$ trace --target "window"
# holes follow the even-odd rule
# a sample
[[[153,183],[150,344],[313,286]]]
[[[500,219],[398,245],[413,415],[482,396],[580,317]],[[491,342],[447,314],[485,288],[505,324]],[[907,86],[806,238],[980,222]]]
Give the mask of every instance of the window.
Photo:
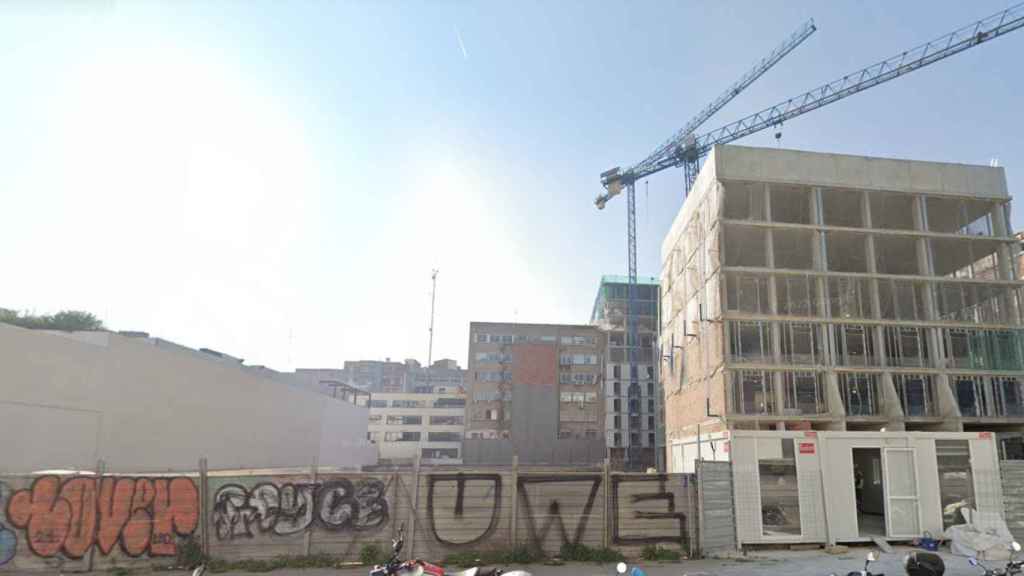
[[[405,415],[398,416],[394,415],[388,415],[387,418],[386,424],[391,425],[422,425],[422,416],[416,415],[417,416]]]
[[[429,421],[429,425],[464,425],[464,420],[463,416],[430,416]]]
[[[648,430],[649,429],[654,429],[655,427],[655,421],[654,416],[648,416],[647,423]]]
[[[994,402],[995,414],[1004,417],[1024,417],[1024,390],[1020,379],[1016,377],[994,377],[992,380],[993,389],[992,394]]]
[[[801,275],[797,276],[781,275],[776,278],[777,302],[777,311],[779,315],[802,316],[818,316],[817,280],[813,277]]]
[[[731,224],[723,224],[724,236],[724,264],[729,267],[767,267],[767,252],[766,231],[755,227]],[[697,276],[694,268],[693,280],[686,283],[695,286]]]
[[[769,373],[764,371],[748,370],[731,371],[732,387],[732,409],[734,413],[747,414],[767,414],[774,413],[774,397]]]
[[[613,411],[616,412],[621,412],[621,400],[617,398],[613,400]]]
[[[752,314],[770,314],[768,283],[768,277],[766,276],[728,272],[725,276],[726,286],[726,307],[728,311]]]
[[[617,364],[613,366],[613,377],[616,378],[621,378],[621,365]]]
[[[771,333],[768,323],[756,321],[732,321],[728,323],[730,334],[730,359],[735,362],[772,362]]]
[[[622,394],[621,393],[621,386],[620,382],[617,381],[613,383],[613,394],[617,396]]]
[[[761,498],[762,530],[764,536],[789,535],[801,535],[800,508],[797,468],[793,438],[776,439],[772,438],[758,444],[759,448],[771,448],[758,450],[758,469]]]
[[[369,407],[374,408],[387,408],[387,400],[377,399],[371,399],[369,402]]]
[[[487,343],[488,341],[488,335],[483,333],[480,333],[476,334],[476,342],[479,343]]]
[[[940,499],[943,512],[943,530],[947,529],[953,525],[966,523],[960,508],[974,509],[973,477],[970,457],[969,440],[944,440],[936,439],[935,444],[937,466],[938,470]]]
[[[380,424],[382,420],[382,415],[380,414],[370,414],[368,417],[368,423],[371,424]]]
[[[827,412],[827,405],[825,399],[825,393],[821,374],[816,372],[786,372],[781,375],[784,389],[785,403],[784,414],[791,415],[812,415]]]
[[[902,407],[905,416],[913,417],[936,416],[936,409],[932,386],[932,379],[931,375],[913,374],[894,374],[893,379]]]
[[[925,329],[891,326],[884,329],[885,340],[885,354],[889,366],[912,366],[916,367],[927,366],[929,362],[929,356]]]
[[[840,393],[842,397],[847,416],[874,416],[880,414],[881,397],[879,393],[878,382],[878,375],[869,373],[840,373],[839,377]]]
[[[630,442],[631,446],[640,446],[640,435],[637,433],[631,433],[630,436]]]
[[[868,192],[872,227],[882,229],[896,229],[909,230],[915,228],[914,219],[914,199],[912,195],[888,192]]]
[[[617,447],[621,447],[622,445],[622,434],[618,432],[614,433],[614,446]]]
[[[925,320],[925,284],[906,281],[882,279],[878,283],[881,318],[888,319],[911,320]]]
[[[649,433],[648,436],[648,446],[653,447],[656,445],[655,437],[655,433]]]
[[[815,269],[814,246],[815,233],[809,230],[775,229],[771,230],[774,254],[774,267],[778,269],[787,269],[810,270]]]
[[[655,401],[653,398],[649,398],[647,402],[647,408],[648,412],[653,413],[655,410]]]
[[[864,278],[848,277],[830,277],[828,281],[828,293],[830,313],[831,318],[872,318],[870,281]]]
[[[458,432],[428,432],[428,441],[433,442],[459,442],[462,438],[462,434]]]
[[[867,326],[846,324],[833,326],[836,350],[836,364],[842,366],[869,366],[877,364],[877,359],[874,352],[874,342],[871,328]]]
[[[465,398],[439,398],[434,401],[434,408],[457,407],[465,407]]]
[[[861,204],[864,193],[858,190],[822,189],[821,195],[822,203],[823,223],[830,226],[855,227],[863,227],[862,210]]]
[[[459,459],[458,448],[424,448],[421,452],[422,458],[427,459],[441,460],[448,459]]]
[[[867,273],[868,269],[866,234],[830,231],[825,233],[826,249],[826,261],[828,270],[842,272]]]
[[[765,185],[760,183],[730,183],[725,185],[723,215],[726,219],[751,220],[765,220]]]
[[[420,408],[424,407],[424,402],[417,400],[392,400],[392,407],[397,408]]]
[[[990,400],[987,396],[983,378],[978,376],[950,376],[950,385],[957,401],[961,416],[968,417],[974,417],[987,415],[987,406]]]
[[[811,188],[772,184],[769,189],[770,196],[771,216],[773,222],[782,222],[802,224],[809,224],[813,222],[811,204]]]
[[[820,337],[818,335],[819,328],[816,324],[802,323],[781,323],[781,350],[784,362],[794,364],[812,364],[819,363],[822,357]]]
[[[654,394],[654,383],[652,382],[648,382],[646,386],[647,392],[645,393],[650,396]]]
[[[878,274],[909,275],[920,275],[924,273],[918,266],[918,239],[912,237],[875,235],[874,240],[875,248],[876,270]]]
[[[614,429],[619,429],[622,427],[621,422],[621,416],[619,415],[615,415],[613,419],[614,424],[613,425]]]
[[[384,432],[384,442],[418,442],[420,439],[420,432]]]

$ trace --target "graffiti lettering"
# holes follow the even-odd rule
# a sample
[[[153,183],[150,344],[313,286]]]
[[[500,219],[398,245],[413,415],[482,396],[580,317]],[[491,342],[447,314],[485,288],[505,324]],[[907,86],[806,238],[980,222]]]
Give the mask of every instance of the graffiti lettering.
[[[81,559],[95,543],[104,556],[119,542],[125,554],[135,557],[147,554],[154,556],[174,555],[177,551],[175,536],[191,535],[199,524],[198,490],[190,478],[118,478],[72,477],[63,481],[58,476],[44,476],[36,479],[30,488],[15,492],[7,502],[6,511],[8,521],[14,527],[24,529],[29,549],[38,556],[51,557],[60,553],[72,559]]]
[[[686,512],[676,512],[675,493],[666,489],[666,482],[669,478],[665,475],[639,477],[612,477],[611,509],[613,521],[612,541],[616,544],[642,544],[662,542],[686,543],[687,517]],[[634,519],[655,520],[667,520],[671,522],[654,522],[644,527],[641,535],[626,535],[624,530],[620,525],[620,491],[624,485],[642,482],[658,484],[655,491],[629,495],[628,499]],[[663,509],[654,511],[636,509],[640,503],[661,501],[665,503]]]
[[[553,525],[557,522],[561,539],[560,544],[580,544],[603,478],[599,475],[592,476],[523,476],[518,479],[518,491],[525,515],[526,523],[533,545],[538,548],[543,549],[547,537]],[[561,513],[559,500],[552,499],[548,501],[547,519],[538,530],[535,522],[534,511],[527,487],[531,485],[555,483],[590,483],[590,490],[582,510],[579,515],[574,533],[570,537]]]
[[[358,481],[355,485],[347,479],[335,479],[322,484],[306,483],[289,483],[278,485],[267,483],[258,484],[249,489],[237,484],[226,484],[217,491],[214,497],[212,521],[217,539],[230,540],[238,537],[253,538],[257,533],[284,536],[302,532],[317,524],[325,530],[336,531],[346,530],[359,531],[374,530],[383,527],[389,519],[389,508],[385,497],[389,486],[378,479],[373,478]]]
[[[497,528],[500,518],[502,483],[501,475],[495,474],[458,474],[436,474],[428,477],[427,503],[427,516],[432,533],[440,543],[451,546],[470,545],[489,537]],[[466,518],[464,502],[467,487],[485,488],[484,497],[491,496],[492,500],[490,515],[483,515],[487,523],[476,535],[466,537],[466,530],[472,531],[484,522],[473,522],[479,518]],[[455,492],[454,496],[441,496],[439,488],[454,484]],[[449,525],[452,529],[452,533],[447,533]],[[441,510],[452,510],[446,514]]]
[[[0,522],[0,566],[9,562],[15,555],[17,547],[17,536],[15,532],[9,528],[2,522]],[[6,509],[6,504],[12,492],[5,482],[0,482],[0,510]]]

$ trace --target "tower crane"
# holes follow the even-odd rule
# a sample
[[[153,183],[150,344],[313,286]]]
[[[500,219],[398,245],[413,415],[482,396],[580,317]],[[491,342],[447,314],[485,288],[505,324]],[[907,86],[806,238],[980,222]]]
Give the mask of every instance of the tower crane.
[[[732,87],[712,103],[683,128],[644,159],[626,170],[616,167],[601,173],[601,182],[606,191],[595,200],[597,207],[602,210],[608,201],[626,189],[627,195],[629,289],[627,309],[628,338],[636,339],[635,309],[636,283],[635,182],[669,168],[683,166],[687,193],[693,185],[702,161],[714,146],[731,142],[794,118],[875,86],[894,79],[1024,27],[1024,2],[962,27],[935,39],[803,93],[780,103],[698,136],[692,132],[696,128],[805,38],[800,36],[800,30]],[[635,364],[635,353],[631,344],[627,343],[631,367]],[[810,33],[815,26],[810,22]]]
[[[660,146],[649,158],[662,158],[674,154],[680,142],[690,142],[694,131],[719,110],[816,31],[815,22],[811,18],[801,26],[725,91],[703,109],[672,137]],[[635,181],[643,176],[627,178],[627,174],[640,173],[627,171],[624,175],[618,167],[601,174],[601,179],[608,192],[596,198],[595,204],[602,210],[608,200],[621,192],[624,184],[627,188],[628,208],[627,212],[628,244],[628,286],[626,319],[627,329],[625,342],[631,380],[637,372],[636,348],[638,344],[638,333],[636,321],[637,273],[636,244]]]

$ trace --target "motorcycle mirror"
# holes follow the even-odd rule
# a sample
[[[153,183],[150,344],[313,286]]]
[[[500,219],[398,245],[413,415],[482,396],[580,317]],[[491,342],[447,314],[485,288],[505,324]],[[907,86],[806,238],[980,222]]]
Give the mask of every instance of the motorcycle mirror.
[[[978,561],[975,557],[970,557],[969,556],[968,561],[971,566],[978,566],[979,562]]]
[[[624,562],[620,562],[616,565],[616,569],[617,573],[621,574],[625,574],[627,570],[627,566]]]
[[[1010,546],[1011,549],[1015,552],[1019,552],[1023,549],[1020,543],[1016,541],[1013,541]]]
[[[205,574],[206,570],[207,569],[205,564],[202,564],[197,567],[196,567],[192,573],[192,576],[202,576]]]
[[[874,551],[872,551],[868,553],[866,558],[868,562],[872,562],[876,561],[877,557]]]

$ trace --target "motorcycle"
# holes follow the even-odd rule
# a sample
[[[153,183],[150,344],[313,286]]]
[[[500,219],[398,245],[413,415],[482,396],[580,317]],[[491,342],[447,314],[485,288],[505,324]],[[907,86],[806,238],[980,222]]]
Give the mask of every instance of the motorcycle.
[[[935,553],[922,551],[915,551],[905,556],[903,561],[905,573],[909,576],[943,576],[945,568],[944,563],[941,557]]]
[[[871,550],[866,556],[863,570],[859,571],[851,571],[847,573],[847,576],[884,576],[884,574],[874,574],[869,571],[869,564],[877,560],[877,556],[875,552]],[[836,573],[832,573],[828,576],[837,576]]]
[[[441,566],[418,559],[414,559],[402,562],[398,559],[404,544],[404,523],[400,528],[397,538],[392,539],[392,555],[385,564],[373,566],[368,576],[532,576],[528,571],[514,570],[506,572],[502,569],[482,570],[478,567],[453,572],[447,571]]]
[[[1021,574],[1024,561],[1014,561],[1014,554],[1021,551],[1022,547],[1018,542],[1014,541],[1009,545],[1010,557],[1005,567],[1001,568],[989,568],[980,562],[977,558],[973,557],[968,558],[968,562],[973,566],[982,568],[984,571],[984,576],[1012,576]]]
[[[636,565],[631,568],[624,562],[619,562],[616,566],[616,572],[621,575],[626,575],[628,570],[628,576],[646,576],[646,572]]]

